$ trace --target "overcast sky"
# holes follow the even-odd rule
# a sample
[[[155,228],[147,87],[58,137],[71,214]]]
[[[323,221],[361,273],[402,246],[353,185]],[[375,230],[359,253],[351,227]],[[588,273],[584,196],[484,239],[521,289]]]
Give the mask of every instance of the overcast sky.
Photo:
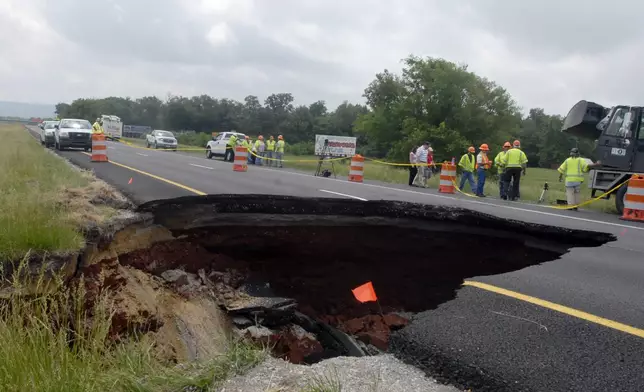
[[[323,98],[331,108],[344,100],[363,103],[362,92],[375,74],[386,68],[399,72],[401,59],[409,54],[440,57],[470,65],[470,69],[505,86],[523,108],[541,107],[552,113],[565,114],[578,99],[591,99],[603,104],[644,104],[644,86],[638,78],[644,56],[644,2],[629,1],[561,0],[524,1],[510,0],[187,0],[0,0],[0,100],[53,103],[84,97],[206,94],[243,100],[244,95],[258,95],[262,100],[271,92],[293,92],[298,103],[309,103]]]

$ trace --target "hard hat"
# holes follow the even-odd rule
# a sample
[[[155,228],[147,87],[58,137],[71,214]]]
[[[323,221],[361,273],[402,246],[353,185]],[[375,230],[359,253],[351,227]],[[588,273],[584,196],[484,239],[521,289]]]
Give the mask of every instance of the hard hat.
[[[505,147],[510,148],[513,146],[509,143],[511,142],[505,142],[503,146],[505,149]]]
[[[258,140],[264,140],[264,137],[261,135],[259,135],[258,138]]]
[[[484,143],[485,144],[481,144],[481,147],[480,145],[479,150],[485,151],[489,151],[489,149],[488,145]]]
[[[520,147],[521,144],[519,140],[514,140],[513,145],[515,147]]]
[[[471,145],[468,149],[468,152],[474,153],[475,152],[475,148],[472,146]]]
[[[283,139],[283,136],[282,135],[278,135],[278,139],[281,139],[279,140]]]
[[[428,150],[429,152],[433,152],[434,151],[432,147],[429,147]]]
[[[251,138],[247,135],[245,135],[245,139],[249,139]]]
[[[573,155],[579,155],[579,151],[578,148],[573,148],[570,150],[570,154]]]

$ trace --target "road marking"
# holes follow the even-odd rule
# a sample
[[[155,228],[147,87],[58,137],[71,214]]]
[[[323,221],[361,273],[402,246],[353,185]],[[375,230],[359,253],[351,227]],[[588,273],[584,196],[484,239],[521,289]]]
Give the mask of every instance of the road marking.
[[[530,303],[572,316],[589,322],[613,329],[639,337],[644,339],[644,330],[601,317],[585,312],[534,297],[488,284],[474,281],[464,281],[463,285],[474,287],[506,296]]]
[[[148,155],[147,154],[137,153],[136,154],[138,155],[147,157]]]
[[[369,200],[359,197],[355,196],[337,192],[327,190],[319,189],[320,192],[324,192],[328,193],[342,196],[359,200],[363,201],[367,201]]]
[[[150,177],[166,183],[170,184],[198,195],[205,195],[208,193],[203,192],[176,182],[170,180],[138,169],[118,163],[110,160],[109,163],[130,170]],[[89,153],[81,152],[86,155],[91,156]]]
[[[190,163],[189,165],[193,166],[207,169],[212,170],[214,170],[214,168],[206,166],[198,165],[199,164],[194,164]]]

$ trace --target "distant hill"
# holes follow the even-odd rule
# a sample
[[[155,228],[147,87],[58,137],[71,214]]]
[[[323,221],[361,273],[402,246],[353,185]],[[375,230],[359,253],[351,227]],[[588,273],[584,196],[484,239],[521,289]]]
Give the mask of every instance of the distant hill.
[[[55,116],[55,105],[26,103],[16,102],[0,101],[0,116],[7,116],[27,118],[34,117],[51,117]]]

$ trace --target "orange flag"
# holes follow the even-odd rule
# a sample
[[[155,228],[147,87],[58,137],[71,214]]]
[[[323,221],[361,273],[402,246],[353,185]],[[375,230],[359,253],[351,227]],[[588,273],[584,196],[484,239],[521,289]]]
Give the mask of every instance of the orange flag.
[[[357,287],[352,290],[353,294],[357,300],[363,303],[377,301],[377,298],[372,282],[370,281],[358,287]]]
[[[128,184],[132,184],[133,180],[133,178],[130,178],[128,182]]]

